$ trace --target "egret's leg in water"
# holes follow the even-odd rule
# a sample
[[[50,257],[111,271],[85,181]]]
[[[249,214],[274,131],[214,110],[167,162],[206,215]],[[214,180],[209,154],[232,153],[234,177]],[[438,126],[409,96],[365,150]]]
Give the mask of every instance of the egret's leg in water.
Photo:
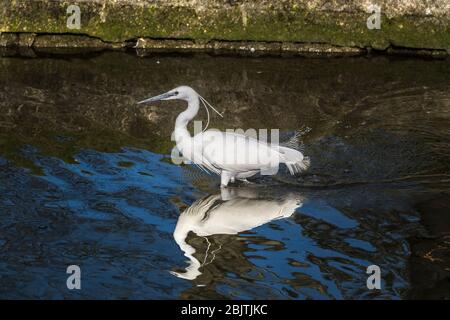
[[[221,188],[221,199],[224,201],[228,201],[235,198],[237,196],[235,190],[236,189],[230,188]]]
[[[246,179],[249,177],[251,177],[258,173],[256,172],[258,171],[248,171],[250,172],[246,172],[240,173],[236,175],[236,179],[245,183],[246,184],[251,184],[251,182]]]
[[[223,170],[222,169],[221,176],[221,188],[226,187],[231,179],[234,178],[234,175],[230,172]]]

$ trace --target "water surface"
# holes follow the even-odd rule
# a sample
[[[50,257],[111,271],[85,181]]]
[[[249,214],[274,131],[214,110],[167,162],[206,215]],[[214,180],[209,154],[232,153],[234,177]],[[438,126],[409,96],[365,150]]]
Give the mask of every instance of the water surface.
[[[449,228],[450,61],[376,57],[323,59],[311,58],[244,58],[224,56],[151,54],[143,57],[117,52],[106,52],[93,55],[48,55],[31,58],[2,57],[0,64],[0,298],[130,299],[203,298],[238,299],[387,299],[449,297]],[[312,164],[308,173],[293,177],[283,168],[277,177],[257,177],[248,185],[238,184],[221,193],[218,178],[188,167],[171,164],[170,154],[173,143],[170,138],[175,118],[183,109],[183,102],[167,102],[138,108],[135,102],[147,96],[162,93],[182,83],[192,86],[224,113],[224,118],[213,117],[211,126],[217,128],[275,128],[281,130],[283,139],[288,139],[298,130]],[[66,289],[66,267],[73,263],[82,268],[82,290]],[[367,290],[366,267],[375,264],[382,270],[382,290]],[[198,119],[206,119],[203,110]]]

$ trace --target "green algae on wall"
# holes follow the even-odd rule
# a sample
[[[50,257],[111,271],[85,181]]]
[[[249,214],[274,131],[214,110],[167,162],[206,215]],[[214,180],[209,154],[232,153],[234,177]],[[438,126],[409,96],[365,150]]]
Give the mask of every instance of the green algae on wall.
[[[420,7],[424,5],[414,0],[406,0],[401,3],[378,1],[381,6],[381,29],[367,29],[367,20],[370,15],[365,6],[367,1],[357,0],[347,1],[301,0],[297,1],[283,0],[275,2],[257,1],[180,0],[160,1],[125,0],[61,1],[40,0],[34,1],[16,1],[8,2],[4,1],[0,6],[2,17],[0,21],[0,32],[5,33],[57,34],[74,34],[85,35],[96,39],[80,43],[73,39],[63,40],[74,46],[99,47],[107,47],[107,43],[114,43],[118,46],[125,45],[126,41],[135,41],[140,38],[194,40],[201,43],[213,40],[230,41],[246,41],[302,43],[323,43],[335,46],[384,49],[390,46],[409,48],[419,48],[445,50],[450,51],[450,12],[446,12],[447,6],[445,0],[432,0],[430,7]],[[66,26],[69,15],[66,10],[70,4],[79,5],[81,13],[81,29],[70,29]],[[41,40],[34,46],[45,47],[58,46],[58,42]],[[11,41],[2,40],[0,44],[9,45]],[[29,40],[21,44],[31,44]]]

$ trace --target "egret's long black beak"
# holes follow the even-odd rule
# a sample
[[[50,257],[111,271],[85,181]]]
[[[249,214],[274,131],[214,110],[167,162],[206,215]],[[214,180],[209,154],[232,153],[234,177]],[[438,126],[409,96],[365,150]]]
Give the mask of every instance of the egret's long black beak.
[[[175,95],[176,94],[172,92],[168,92],[163,94],[149,98],[138,102],[138,104],[143,104],[158,101],[164,100]]]

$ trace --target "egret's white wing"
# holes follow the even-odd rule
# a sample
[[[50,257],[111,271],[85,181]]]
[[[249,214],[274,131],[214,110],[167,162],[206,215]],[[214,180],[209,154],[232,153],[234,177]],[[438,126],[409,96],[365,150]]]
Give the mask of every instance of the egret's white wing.
[[[226,170],[232,172],[244,172],[277,166],[280,160],[280,153],[266,143],[255,139],[251,137],[236,133],[230,132],[222,132],[215,130],[208,130],[194,137],[195,150],[202,153],[202,164],[211,171],[220,170]]]
[[[220,174],[220,168],[218,168],[205,157],[203,157],[200,164],[199,162],[197,165],[205,169],[217,174]]]
[[[208,174],[212,172],[218,174],[220,174],[221,169],[214,166],[214,164],[209,161],[209,159],[203,156],[203,140],[201,137],[202,133],[196,135],[192,141],[188,141],[184,142],[180,151],[185,159],[190,161],[201,170],[206,172]]]

